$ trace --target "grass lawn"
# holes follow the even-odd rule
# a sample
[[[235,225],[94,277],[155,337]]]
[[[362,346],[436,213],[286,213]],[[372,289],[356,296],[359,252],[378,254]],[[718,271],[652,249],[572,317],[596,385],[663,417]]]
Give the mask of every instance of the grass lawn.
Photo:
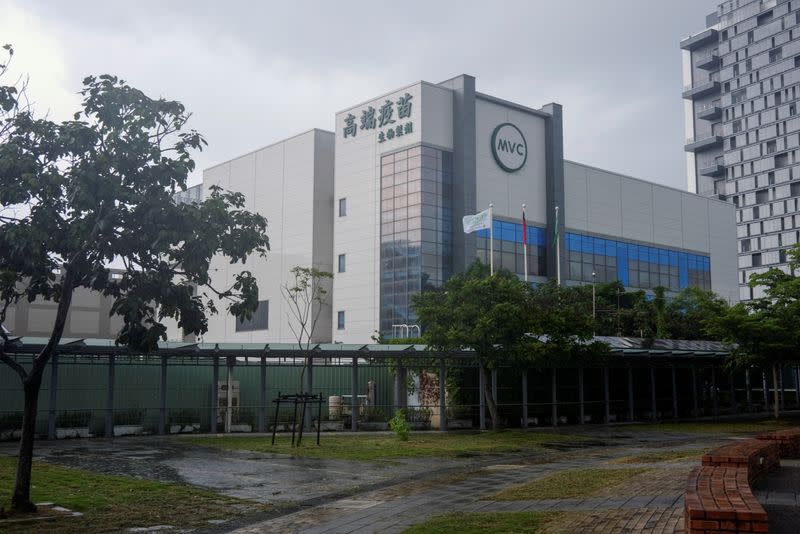
[[[130,527],[140,527],[166,524],[184,528],[210,526],[207,521],[213,519],[229,519],[239,515],[265,509],[264,505],[220,495],[214,492],[189,486],[108,475],[77,469],[61,467],[34,461],[32,477],[32,501],[37,502],[53,502],[71,510],[83,512],[84,516],[77,518],[62,518],[42,523],[0,526],[0,530],[63,532],[103,532],[124,530]],[[16,468],[16,458],[0,456],[0,506],[9,509]]]
[[[181,438],[193,444],[224,449],[244,450],[320,458],[371,461],[380,461],[405,458],[436,457],[468,457],[491,454],[500,454],[541,450],[542,444],[569,441],[583,441],[584,437],[542,432],[501,431],[477,433],[411,433],[409,440],[404,442],[389,434],[322,435],[319,447],[315,443],[315,436],[305,435],[301,447],[292,448],[290,438],[282,436],[277,438],[275,446],[271,445],[271,437],[227,436],[193,437]]]
[[[625,431],[656,431],[678,433],[704,433],[735,434],[764,432],[783,429],[791,427],[800,426],[800,421],[795,419],[789,420],[784,419],[776,420],[771,418],[759,421],[735,422],[702,422],[680,423],[670,423],[635,425],[626,426]]]
[[[487,532],[520,533],[533,533],[540,532],[542,527],[558,515],[554,513],[526,512],[484,513],[477,512],[473,513],[452,513],[432,518],[420,524],[411,527],[403,533],[408,534],[447,534],[456,532],[460,534],[481,534]]]
[[[699,459],[704,454],[709,450],[707,449],[688,449],[684,450],[669,450],[649,452],[636,455],[618,458],[610,461],[609,463],[616,464],[625,464],[652,463]]]
[[[637,475],[649,470],[645,468],[621,468],[619,469],[576,469],[563,471],[552,474],[525,484],[510,487],[488,498],[495,500],[504,500],[508,501],[577,498],[589,497],[608,488],[620,485]]]

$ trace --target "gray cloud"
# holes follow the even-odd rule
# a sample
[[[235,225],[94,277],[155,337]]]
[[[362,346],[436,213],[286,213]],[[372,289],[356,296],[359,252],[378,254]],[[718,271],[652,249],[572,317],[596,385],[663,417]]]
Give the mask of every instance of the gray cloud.
[[[113,2],[91,1],[56,2],[0,0],[1,17],[0,41],[19,40],[17,68],[32,72],[32,90],[38,102],[47,104],[55,116],[67,116],[78,102],[74,95],[84,74],[106,72],[118,74],[149,93],[183,101],[194,113],[193,126],[205,134],[211,146],[197,158],[200,169],[312,127],[333,128],[333,112],[415,80],[439,81],[463,72],[477,76],[478,90],[535,107],[554,100],[565,106],[565,151],[568,158],[682,188],[686,184],[681,68],[680,39],[702,28],[705,15],[717,7],[711,0],[612,0],[457,2],[408,1],[385,3],[361,1],[227,2]]]

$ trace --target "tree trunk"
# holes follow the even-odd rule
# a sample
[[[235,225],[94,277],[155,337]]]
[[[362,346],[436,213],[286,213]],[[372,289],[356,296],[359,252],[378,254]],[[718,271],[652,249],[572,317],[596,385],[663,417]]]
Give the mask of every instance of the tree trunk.
[[[779,392],[778,385],[778,381],[777,364],[773,363],[772,367],[773,381],[773,401],[774,405],[773,409],[774,413],[774,417],[777,421],[780,415]]]
[[[482,365],[480,371],[483,375],[484,389],[483,393],[489,410],[492,423],[492,430],[498,430],[498,416],[496,400],[492,394],[491,382],[487,374],[487,369]]]
[[[24,394],[24,408],[21,438],[18,459],[17,471],[12,501],[12,509],[17,512],[33,512],[37,509],[30,499],[31,476],[34,441],[38,406],[38,397],[41,384],[42,372],[34,373],[23,382]]]

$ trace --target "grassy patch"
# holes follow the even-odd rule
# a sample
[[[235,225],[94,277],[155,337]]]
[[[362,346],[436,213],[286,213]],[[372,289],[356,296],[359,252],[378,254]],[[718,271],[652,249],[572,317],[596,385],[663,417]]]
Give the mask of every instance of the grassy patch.
[[[321,438],[321,445],[317,446],[313,438],[305,437],[301,447],[292,448],[289,437],[278,437],[275,446],[271,445],[271,437],[229,436],[194,437],[180,438],[194,444],[225,449],[243,450],[330,459],[377,461],[406,458],[435,457],[468,457],[492,454],[500,454],[541,450],[541,445],[547,443],[586,440],[582,437],[550,433],[510,431],[442,434],[438,433],[411,433],[408,441],[399,441],[392,435],[380,434],[326,435]]]
[[[648,424],[627,426],[625,430],[636,431],[648,431],[676,433],[721,434],[733,434],[756,433],[783,429],[800,424],[797,420],[784,420],[767,419],[760,421],[736,422],[704,422]]]
[[[209,526],[207,521],[211,519],[226,519],[265,508],[257,503],[223,496],[211,491],[183,485],[107,475],[83,470],[57,466],[35,461],[32,474],[32,501],[37,502],[51,502],[85,514],[79,518],[65,518],[38,524],[40,529],[50,532],[98,532],[119,531],[127,528],[167,524],[182,528]],[[16,470],[16,458],[0,457],[0,506],[10,509],[10,502]],[[32,524],[16,526],[20,530],[32,529]],[[1,527],[11,530],[16,527]]]
[[[555,473],[528,483],[508,488],[490,497],[493,500],[505,500],[509,501],[526,500],[556,499],[589,497],[609,488],[621,485],[636,476],[649,470],[644,468],[621,468],[619,469],[575,469]]]
[[[700,458],[709,449],[690,449],[688,450],[670,450],[649,452],[636,455],[618,458],[610,461],[609,463],[616,464],[654,463],[687,460],[692,460]]]
[[[476,512],[472,513],[451,513],[440,516],[434,517],[420,524],[413,526],[403,533],[408,534],[442,534],[456,532],[460,534],[482,534],[486,532],[525,533],[535,533],[540,532],[544,526],[558,515],[554,513],[528,512],[513,512],[487,513]]]

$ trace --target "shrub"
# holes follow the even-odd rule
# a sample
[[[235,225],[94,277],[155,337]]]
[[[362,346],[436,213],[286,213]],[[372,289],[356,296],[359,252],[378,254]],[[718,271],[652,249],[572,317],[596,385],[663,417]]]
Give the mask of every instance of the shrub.
[[[401,409],[397,411],[393,418],[389,422],[389,426],[395,433],[398,439],[402,441],[407,441],[409,438],[410,428],[406,419],[406,410]]]
[[[144,418],[144,410],[137,408],[131,408],[127,410],[114,412],[113,421],[115,425],[141,425]]]
[[[64,411],[56,417],[56,426],[62,428],[78,428],[87,427],[91,417],[91,411]]]
[[[23,412],[8,412],[0,414],[0,431],[15,430],[20,430],[22,427]]]
[[[364,407],[361,419],[364,422],[387,422],[387,417],[386,413],[383,409],[372,406]]]
[[[185,426],[200,423],[200,415],[199,410],[187,408],[182,409],[169,412],[169,419],[170,425],[180,425]]]

